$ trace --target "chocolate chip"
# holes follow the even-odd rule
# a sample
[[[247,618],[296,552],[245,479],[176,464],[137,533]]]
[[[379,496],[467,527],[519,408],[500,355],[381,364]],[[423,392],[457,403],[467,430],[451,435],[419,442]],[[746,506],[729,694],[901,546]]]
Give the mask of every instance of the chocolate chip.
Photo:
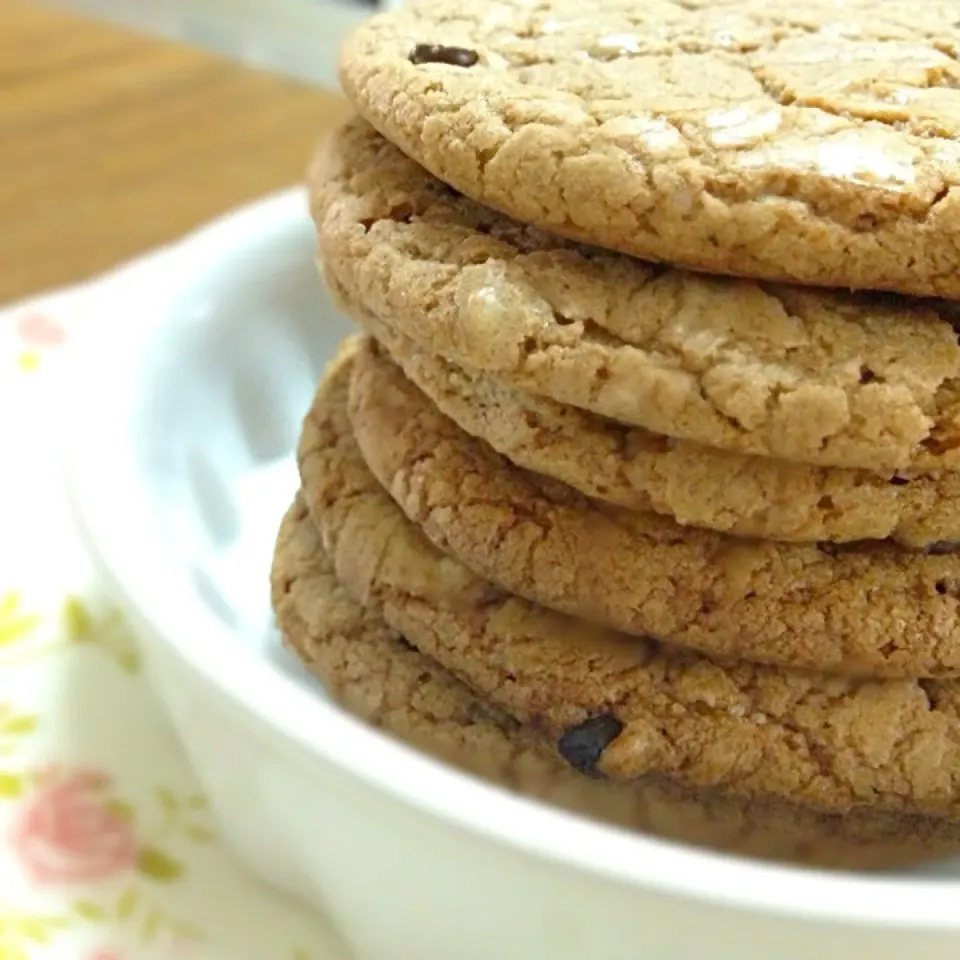
[[[956,540],[946,540],[935,542],[927,546],[924,551],[928,555],[946,555],[960,553],[960,541]]]
[[[479,55],[475,50],[453,46],[420,43],[415,45],[409,56],[410,62],[414,64],[439,63],[466,68],[474,66],[479,61]]]
[[[894,476],[890,478],[889,483],[895,486],[903,486],[909,484],[909,478],[903,477],[898,475],[894,475]]]
[[[559,737],[557,746],[560,753],[568,763],[580,772],[589,775],[595,773],[595,767],[606,748],[623,730],[623,723],[610,712],[594,716],[567,730]]]

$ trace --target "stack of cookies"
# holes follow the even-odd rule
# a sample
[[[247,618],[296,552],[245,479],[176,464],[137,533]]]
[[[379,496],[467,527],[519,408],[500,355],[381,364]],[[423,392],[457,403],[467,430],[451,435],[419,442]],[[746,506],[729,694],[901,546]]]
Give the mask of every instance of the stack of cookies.
[[[320,386],[298,450],[302,487],[281,528],[273,570],[273,602],[286,641],[347,708],[397,736],[495,781],[607,821],[714,848],[836,867],[891,867],[958,850],[960,834],[960,313],[948,298],[960,296],[960,27],[955,0],[811,0],[792,11],[756,0],[510,0],[420,0],[369,22],[347,42],[342,61],[343,86],[359,114],[323,146],[309,177],[325,281],[364,333],[346,344]]]

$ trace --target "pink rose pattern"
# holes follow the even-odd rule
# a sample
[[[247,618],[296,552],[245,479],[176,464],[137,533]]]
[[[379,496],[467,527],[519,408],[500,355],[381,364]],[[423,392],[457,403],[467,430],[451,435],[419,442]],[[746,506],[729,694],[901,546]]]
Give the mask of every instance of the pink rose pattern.
[[[173,943],[166,955],[175,960],[181,960],[192,954],[192,944],[177,940]],[[110,949],[102,948],[93,953],[87,960],[126,960],[127,954]]]
[[[29,311],[19,315],[16,320],[15,328],[19,337],[25,344],[35,347],[51,347],[60,345],[65,340],[65,331],[59,323],[47,314],[34,311]]]
[[[176,940],[171,946],[167,955],[174,960],[182,960],[192,955],[192,944],[186,942],[181,940]],[[126,955],[120,952],[111,949],[101,948],[89,956],[88,960],[126,960]]]
[[[110,779],[99,771],[81,770],[54,772],[29,799],[12,824],[10,844],[26,874],[38,885],[90,883],[111,878],[131,871],[135,866],[137,854],[136,838],[129,824],[110,810],[104,801],[102,791]]]
[[[66,327],[49,312],[32,308],[28,306],[5,314],[0,312],[0,322],[4,325],[9,322],[15,337],[23,348],[16,358],[17,365],[25,372],[34,371],[41,363],[44,355],[59,348],[67,338]]]

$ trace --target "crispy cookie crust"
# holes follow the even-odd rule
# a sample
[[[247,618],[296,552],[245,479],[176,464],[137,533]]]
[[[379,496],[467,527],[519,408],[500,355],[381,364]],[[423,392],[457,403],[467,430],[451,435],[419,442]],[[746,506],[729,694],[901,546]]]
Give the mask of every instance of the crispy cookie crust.
[[[880,676],[943,676],[960,674],[960,554],[925,555],[903,550],[890,543],[789,544],[730,537],[716,532],[680,526],[665,516],[627,510],[584,498],[569,487],[517,468],[446,418],[368,339],[357,355],[350,392],[351,427],[369,468],[405,512],[440,549],[455,556],[483,576],[528,599],[632,633],[651,635],[721,657],[829,671]]]
[[[960,349],[957,305],[943,301],[911,301],[890,295],[852,295],[697,275],[562,241],[501,216],[453,193],[361,122],[353,121],[330,140],[311,172],[312,203],[325,270],[339,298],[365,311],[381,325],[415,340],[425,351],[500,377],[513,386],[660,433],[736,452],[815,464],[880,470],[960,468]]]
[[[813,466],[726,452],[626,425],[572,406],[518,390],[496,376],[470,369],[421,350],[413,341],[376,323],[368,314],[355,312],[356,320],[380,333],[381,342],[411,381],[464,430],[487,443],[518,466],[567,483],[585,495],[634,510],[658,512],[682,523],[740,536],[800,542],[873,540],[890,539],[910,549],[948,550],[960,542],[960,473],[931,473],[909,476],[858,469]]]

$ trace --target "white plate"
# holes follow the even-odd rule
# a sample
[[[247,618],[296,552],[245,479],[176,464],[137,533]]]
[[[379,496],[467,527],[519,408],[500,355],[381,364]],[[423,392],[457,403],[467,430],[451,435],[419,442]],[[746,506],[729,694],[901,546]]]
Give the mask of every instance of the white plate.
[[[209,793],[229,843],[256,874],[330,912],[361,960],[562,960],[790,958],[954,958],[960,948],[960,872],[954,864],[908,877],[843,875],[757,864],[612,830],[514,796],[453,771],[370,730],[325,700],[318,686],[279,650],[269,611],[267,577],[275,528],[297,485],[292,450],[316,380],[349,327],[333,308],[314,273],[314,242],[302,194],[294,191],[262,202],[215,223],[138,272],[105,309],[109,318],[79,346],[65,406],[64,476],[78,526],[99,567],[144,633],[152,679]]]

